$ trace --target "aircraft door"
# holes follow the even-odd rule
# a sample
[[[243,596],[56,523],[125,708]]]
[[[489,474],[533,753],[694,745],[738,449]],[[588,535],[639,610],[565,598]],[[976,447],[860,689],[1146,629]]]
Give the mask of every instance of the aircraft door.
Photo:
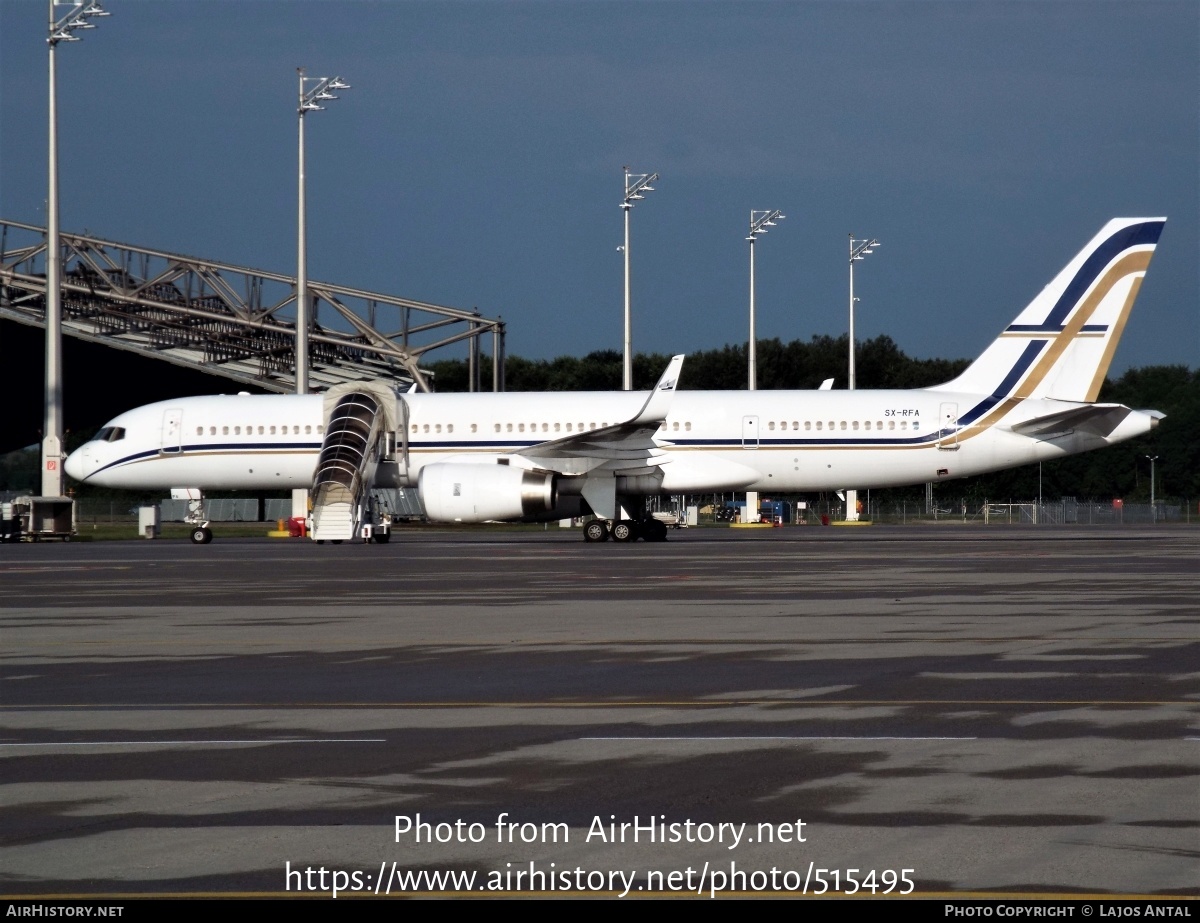
[[[166,454],[181,453],[182,424],[182,409],[169,409],[164,412],[161,435],[161,452]]]
[[[748,415],[743,417],[742,430],[742,446],[746,449],[757,449],[759,445],[760,418],[756,415]]]
[[[958,424],[957,403],[951,402],[945,402],[940,405],[939,416],[938,448],[945,450],[956,450],[958,446]]]
[[[400,477],[405,479],[408,475],[409,455],[409,410],[407,402],[401,397],[397,395],[398,423],[397,427],[400,437],[396,453],[396,458]]]

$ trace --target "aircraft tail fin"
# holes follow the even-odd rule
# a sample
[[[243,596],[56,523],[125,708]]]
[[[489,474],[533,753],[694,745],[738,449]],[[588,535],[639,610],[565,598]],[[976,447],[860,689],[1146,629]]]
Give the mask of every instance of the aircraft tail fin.
[[[1047,398],[1083,402],[1095,402],[1166,219],[1162,218],[1112,219],[1058,274],[960,377],[935,389],[991,395],[977,410],[981,413],[1008,399]]]

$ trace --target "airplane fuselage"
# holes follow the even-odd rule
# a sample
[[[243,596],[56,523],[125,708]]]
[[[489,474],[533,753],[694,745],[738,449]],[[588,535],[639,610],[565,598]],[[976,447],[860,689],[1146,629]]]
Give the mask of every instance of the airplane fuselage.
[[[1026,400],[995,423],[962,422],[987,396],[917,390],[890,391],[679,391],[655,437],[665,457],[656,489],[630,489],[627,493],[681,493],[729,490],[818,491],[848,487],[877,488],[963,477],[1051,458],[1112,442],[1078,433],[1042,442],[1012,433],[1006,424],[1054,412],[1064,401]],[[122,439],[92,441],[70,458],[68,474],[94,484],[153,489],[200,485],[205,489],[267,489],[309,487],[323,436],[322,396],[225,395],[185,398],[143,406],[111,420],[109,427],[123,430]],[[408,394],[396,398],[406,405],[407,464],[402,482],[415,487],[422,466],[446,461],[488,461],[548,441],[613,425],[633,415],[646,400],[646,392],[560,392],[556,393]],[[1149,418],[1126,422],[1143,432],[1153,425]]]

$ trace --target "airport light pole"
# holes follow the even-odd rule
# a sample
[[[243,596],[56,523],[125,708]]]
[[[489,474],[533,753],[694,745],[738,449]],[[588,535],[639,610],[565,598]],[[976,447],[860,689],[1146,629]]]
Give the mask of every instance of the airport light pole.
[[[749,243],[749,330],[748,353],[748,390],[752,391],[756,390],[756,311],[755,288],[755,243],[758,236],[767,233],[770,227],[775,227],[777,219],[781,220],[786,217],[778,210],[752,210],[750,216],[750,235],[746,238]]]
[[[89,19],[109,16],[96,0],[49,0],[49,26],[47,42],[49,51],[48,182],[47,209],[45,321],[45,378],[44,423],[41,466],[41,495],[58,497],[63,495],[63,432],[61,355],[62,351],[61,262],[59,218],[56,88],[56,47],[58,43],[80,41],[75,32],[96,27]],[[60,17],[55,8],[69,7],[69,11]]]
[[[849,238],[849,347],[848,370],[848,390],[856,389],[854,306],[857,300],[854,295],[854,264],[873,252],[880,245],[876,239],[858,240],[850,233]],[[847,489],[846,494],[846,521],[858,521],[857,494],[856,489]]]
[[[306,220],[304,118],[307,112],[324,110],[321,102],[338,99],[330,90],[342,90],[351,88],[340,77],[324,78],[305,77],[304,68],[298,68],[299,84],[298,126],[298,223],[296,307],[296,335],[295,388],[297,394],[307,394],[309,389],[309,346],[308,339],[310,323],[307,281]]]
[[[630,254],[630,214],[635,202],[644,199],[643,193],[654,191],[654,187],[649,185],[659,179],[659,174],[631,174],[628,166],[623,167],[625,178],[625,194],[621,207],[624,212],[624,287],[623,390],[632,390],[632,364],[633,360],[632,347],[631,320]]]
[[[856,240],[851,233],[849,243],[849,351],[848,384],[849,390],[855,390],[856,386],[855,357],[855,342],[854,305],[857,300],[854,296],[854,262],[862,260],[881,244],[876,240]]]
[[[1156,506],[1155,483],[1155,463],[1160,456],[1145,456],[1151,463],[1151,476],[1150,499],[1151,506],[1152,522],[1157,522]]]

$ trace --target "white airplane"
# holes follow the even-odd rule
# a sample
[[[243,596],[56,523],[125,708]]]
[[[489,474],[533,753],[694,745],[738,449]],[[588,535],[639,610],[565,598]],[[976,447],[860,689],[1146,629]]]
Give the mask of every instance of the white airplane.
[[[1095,402],[1165,221],[1164,217],[1111,220],[958,378],[939,386],[915,390],[797,391],[676,391],[684,356],[674,356],[652,392],[398,394],[389,383],[350,383],[323,395],[207,396],[155,403],[118,415],[65,461],[66,473],[82,482],[122,488],[171,489],[202,498],[202,491],[311,488],[315,517],[339,496],[358,530],[365,494],[371,486],[416,486],[429,520],[451,522],[563,518],[595,513],[583,531],[587,541],[665,539],[665,527],[640,513],[646,496],[749,490],[775,493],[899,486],[954,479],[1066,456],[1130,439],[1153,429],[1163,413]],[[193,504],[193,542],[212,540],[201,504]]]

